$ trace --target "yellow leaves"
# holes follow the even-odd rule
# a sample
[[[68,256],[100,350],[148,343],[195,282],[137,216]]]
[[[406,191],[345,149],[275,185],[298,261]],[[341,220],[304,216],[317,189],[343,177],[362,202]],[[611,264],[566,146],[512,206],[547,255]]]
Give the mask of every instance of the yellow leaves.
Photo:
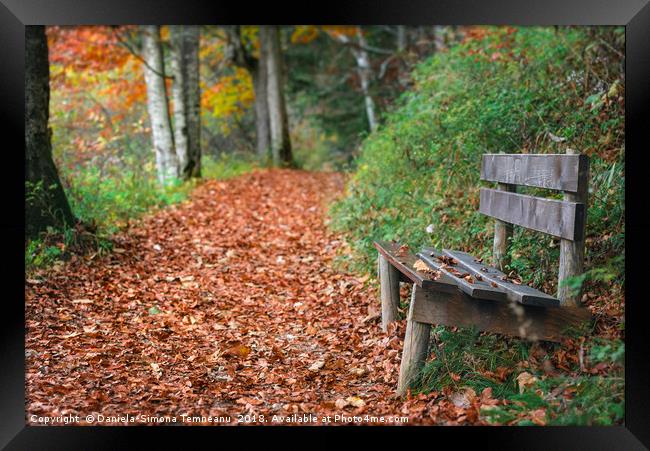
[[[527,372],[523,372],[518,375],[516,379],[519,387],[520,395],[524,392],[525,388],[534,385],[538,379],[534,376]]]
[[[318,27],[311,25],[299,25],[301,26],[296,26],[291,36],[291,42],[295,44],[306,44],[312,41],[318,37],[319,31]]]
[[[344,399],[340,398],[335,401],[335,407],[338,409],[342,409],[348,406],[356,407],[357,408],[361,408],[365,406],[365,401],[357,396],[351,396]]]
[[[347,397],[346,400],[347,402],[354,407],[360,408],[365,406],[365,401],[357,396]]]
[[[420,259],[413,264],[414,269],[421,272],[426,272],[430,270],[429,266],[423,261]]]
[[[227,119],[232,118],[238,120],[244,115],[247,110],[254,102],[254,92],[250,75],[247,70],[238,67],[234,68],[234,74],[221,77],[217,83],[211,86],[207,86],[202,90],[201,103],[202,108],[211,112],[213,117],[219,119]],[[227,121],[221,121],[222,132],[227,134],[231,131]]]

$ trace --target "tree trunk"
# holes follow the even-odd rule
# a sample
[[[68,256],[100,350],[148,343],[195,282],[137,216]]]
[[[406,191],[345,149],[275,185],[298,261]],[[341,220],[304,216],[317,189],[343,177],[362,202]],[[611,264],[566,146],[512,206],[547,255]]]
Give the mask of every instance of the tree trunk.
[[[178,161],[175,153],[165,82],[163,58],[160,36],[160,27],[156,25],[142,26],[144,69],[145,81],[147,89],[147,104],[152,130],[152,141],[156,157],[156,164],[159,182],[164,186],[179,176]]]
[[[190,25],[184,27],[186,53],[185,51],[187,72],[186,80],[187,88],[186,93],[188,144],[188,157],[187,164],[181,168],[185,178],[196,177],[201,177],[201,119],[200,115],[201,109],[200,102],[201,102],[199,62],[200,28],[198,25]]]
[[[245,68],[251,76],[255,94],[256,151],[261,160],[266,162],[269,158],[270,142],[270,124],[268,100],[268,82],[267,53],[265,41],[266,39],[264,27],[260,25],[259,39],[260,43],[259,50],[260,53],[259,58],[254,57],[244,46],[241,39],[240,27],[236,25],[224,27],[228,37],[228,46],[226,50],[227,57],[237,66]]]
[[[52,158],[51,133],[48,127],[49,113],[49,65],[47,39],[44,26],[27,26],[25,33],[25,153],[26,184],[25,188],[26,204],[26,238],[34,238],[49,226],[58,228],[64,225],[72,225],[75,221],[59,178],[58,173]]]
[[[371,75],[372,75],[368,54],[365,48],[367,47],[367,43],[360,27],[357,27],[357,36],[359,44],[359,49],[353,51],[353,53],[357,62],[359,76],[363,93],[369,127],[371,131],[376,131],[378,124],[376,118],[374,101],[369,91]]]
[[[271,147],[274,164],[285,167],[294,166],[288,124],[288,119],[284,94],[282,60],[278,26],[260,26],[260,32],[261,44],[266,46],[266,51],[268,98],[269,115],[270,119]]]
[[[187,70],[185,58],[184,26],[180,25],[170,25],[171,50],[170,55],[172,74],[174,78],[172,86],[173,116],[173,130],[175,150],[179,165],[180,173],[184,176],[184,169],[188,163],[188,128],[187,119],[188,108],[186,96],[187,90]]]
[[[407,47],[407,33],[406,26],[402,25],[399,26],[397,26],[397,50],[400,54],[401,53],[405,51]]]
[[[257,153],[261,160],[265,161],[269,158],[270,142],[270,122],[268,100],[268,81],[266,59],[266,50],[264,45],[260,45],[260,56],[255,68],[251,73],[255,94],[255,111],[256,133],[256,141]]]

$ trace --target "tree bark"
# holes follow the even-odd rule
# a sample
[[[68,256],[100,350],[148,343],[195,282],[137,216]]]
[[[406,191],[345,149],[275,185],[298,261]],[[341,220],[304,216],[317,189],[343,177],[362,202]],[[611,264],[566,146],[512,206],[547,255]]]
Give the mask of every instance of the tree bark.
[[[168,184],[179,176],[178,160],[175,152],[164,75],[165,74],[160,36],[160,27],[156,25],[141,26],[143,42],[143,57],[145,62],[144,69],[145,81],[147,89],[147,104],[152,130],[152,141],[156,157],[156,164],[159,182],[163,185]]]
[[[187,179],[201,176],[201,119],[200,114],[201,108],[200,104],[201,100],[200,83],[199,51],[200,39],[200,27],[196,25],[190,25],[183,28],[185,51],[185,57],[186,75],[185,79],[186,87],[186,121],[188,134],[188,157],[186,165],[181,167],[183,176]]]
[[[26,26],[25,37],[25,104],[26,108],[25,123],[25,164],[26,184],[25,188],[26,204],[26,239],[34,238],[49,226],[58,227],[74,224],[75,220],[70,208],[55,165],[52,158],[51,131],[48,127],[49,113],[49,65],[47,39],[44,26]]]
[[[170,54],[171,70],[174,79],[172,86],[173,116],[173,132],[175,149],[180,171],[184,175],[184,169],[188,163],[188,128],[187,119],[188,108],[186,96],[187,90],[187,69],[184,55],[186,51],[184,39],[184,26],[180,25],[170,25],[171,50]]]
[[[374,100],[370,94],[370,80],[372,74],[368,54],[365,48],[367,47],[367,43],[360,27],[357,27],[357,36],[359,44],[359,48],[353,51],[357,63],[359,76],[363,93],[369,127],[371,131],[375,131],[377,129],[378,125],[376,117]]]
[[[200,137],[201,126],[200,117],[199,54],[199,26],[171,25],[170,30],[172,43],[171,62],[174,81],[172,88],[174,123],[174,134],[176,154],[179,162],[179,172],[185,181],[193,177],[200,177],[201,146]]]
[[[255,68],[251,73],[255,94],[255,111],[256,133],[256,143],[257,153],[261,160],[265,161],[269,158],[270,142],[270,122],[268,100],[268,75],[266,61],[266,51],[265,46],[260,45],[260,56]]]
[[[282,59],[278,26],[260,26],[261,45],[266,46],[265,51],[266,55],[269,117],[270,121],[271,148],[274,165],[289,167],[294,165],[290,140],[285,98],[284,93]]]
[[[400,54],[401,53],[405,51],[407,47],[407,33],[406,26],[402,25],[399,26],[397,26],[397,50]]]
[[[262,27],[260,27],[260,46],[259,50],[260,54],[259,58],[254,57],[244,46],[241,40],[240,30],[239,26],[229,26],[225,28],[228,36],[229,46],[227,50],[228,58],[235,64],[246,69],[250,74],[252,79],[255,95],[256,150],[258,155],[262,161],[266,161],[269,157],[270,143],[270,123],[268,101],[268,75],[266,60],[267,58]]]

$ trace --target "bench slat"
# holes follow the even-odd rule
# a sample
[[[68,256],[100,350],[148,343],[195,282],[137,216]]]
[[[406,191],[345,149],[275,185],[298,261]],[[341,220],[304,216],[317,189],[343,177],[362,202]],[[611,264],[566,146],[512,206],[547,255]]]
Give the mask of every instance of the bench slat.
[[[558,307],[560,304],[559,300],[530,286],[522,285],[518,285],[502,279],[506,275],[497,269],[480,263],[470,254],[463,252],[444,249],[444,254],[459,261],[460,264],[473,274],[479,274],[486,280],[493,282],[506,291],[508,300],[515,301],[522,304],[549,307]],[[486,271],[482,270],[484,267]]]
[[[483,180],[509,184],[520,185],[573,192],[577,192],[587,183],[589,160],[586,155],[551,154],[484,154],[482,158],[481,173],[481,179]]]
[[[399,252],[401,245],[398,243],[394,243],[382,241],[375,241],[373,243],[378,252],[386,258],[403,276],[407,280],[425,289],[431,288],[439,291],[452,292],[457,290],[455,281],[443,274],[438,280],[432,280],[430,276],[425,273],[416,270],[413,266],[418,259],[412,252],[408,251],[401,254]]]
[[[579,241],[582,237],[584,214],[584,203],[569,202],[542,198],[484,188],[480,188],[480,204],[479,211],[484,214],[510,223],[573,241]]]
[[[488,283],[475,279],[473,284],[462,278],[458,277],[448,270],[442,267],[442,262],[437,258],[444,255],[434,249],[426,248],[426,250],[416,255],[431,267],[442,272],[450,278],[457,284],[459,289],[474,298],[498,301],[507,301],[507,296],[504,290],[492,286]],[[461,272],[467,272],[457,265],[455,269],[457,269]],[[447,265],[452,268],[455,266]]]
[[[454,293],[446,293],[423,290],[419,290],[412,302],[409,320],[425,324],[468,327],[474,327],[479,330],[493,332],[526,338],[532,340],[543,340],[559,342],[567,328],[578,327],[592,319],[591,313],[585,308],[570,307],[552,308],[543,308],[508,302],[495,302],[472,298],[466,294],[458,290]]]

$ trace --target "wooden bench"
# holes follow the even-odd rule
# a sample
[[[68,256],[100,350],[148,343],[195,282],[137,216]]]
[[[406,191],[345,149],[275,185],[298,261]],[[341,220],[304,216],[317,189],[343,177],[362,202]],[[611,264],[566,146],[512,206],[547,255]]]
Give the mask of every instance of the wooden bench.
[[[481,180],[497,183],[496,189],[481,188],[479,212],[495,218],[495,231],[493,251],[494,268],[464,252],[423,248],[417,253],[395,242],[376,242],[382,311],[382,326],[385,331],[389,323],[398,319],[399,283],[405,282],[413,284],[397,392],[403,395],[422,367],[427,356],[431,325],[470,326],[478,329],[535,340],[558,341],[568,329],[578,327],[592,318],[587,308],[580,307],[580,293],[572,293],[560,284],[567,278],[580,275],[583,271],[589,161],[585,155],[569,154],[487,154],[482,157]],[[514,225],[560,237],[560,255],[557,298],[511,279],[501,271],[507,263],[507,247]],[[563,201],[515,193],[517,185],[563,191]]]

